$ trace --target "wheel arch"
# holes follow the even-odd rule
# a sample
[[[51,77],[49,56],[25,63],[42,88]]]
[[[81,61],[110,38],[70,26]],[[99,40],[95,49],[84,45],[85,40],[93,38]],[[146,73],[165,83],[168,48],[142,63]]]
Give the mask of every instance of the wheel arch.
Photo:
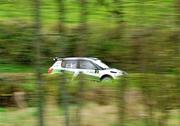
[[[108,77],[112,79],[114,78],[110,75],[108,74],[104,74],[106,75],[102,75],[100,79],[101,80],[103,80],[103,78]]]

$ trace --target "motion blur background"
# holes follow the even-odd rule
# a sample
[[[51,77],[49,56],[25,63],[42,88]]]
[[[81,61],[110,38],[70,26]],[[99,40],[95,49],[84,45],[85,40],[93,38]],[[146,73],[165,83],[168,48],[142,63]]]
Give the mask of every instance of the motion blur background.
[[[132,126],[136,125],[141,126],[180,126],[180,74],[179,76],[180,67],[180,0],[0,0],[0,126],[33,126],[37,125],[42,126],[56,126],[60,125],[69,126],[73,125],[82,126]],[[104,84],[99,82],[93,82],[82,76],[73,81],[70,79],[69,75],[47,75],[47,70],[53,63],[52,59],[57,56],[62,57],[82,56],[87,57],[97,57],[110,66],[123,70],[129,73],[127,77],[123,77],[118,80]]]

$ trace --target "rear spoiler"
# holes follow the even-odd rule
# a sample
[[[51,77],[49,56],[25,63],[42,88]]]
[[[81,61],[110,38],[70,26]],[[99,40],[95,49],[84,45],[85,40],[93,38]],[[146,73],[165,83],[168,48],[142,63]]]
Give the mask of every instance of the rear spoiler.
[[[58,61],[64,59],[62,58],[57,57],[53,58],[53,61]]]

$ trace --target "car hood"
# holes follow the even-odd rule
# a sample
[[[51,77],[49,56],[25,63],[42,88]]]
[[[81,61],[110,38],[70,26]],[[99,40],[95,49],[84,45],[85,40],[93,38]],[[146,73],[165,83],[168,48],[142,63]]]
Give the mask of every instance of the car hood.
[[[127,75],[127,72],[114,68],[110,68],[106,69],[109,70],[111,72],[117,73],[123,75]]]
[[[108,70],[115,72],[124,72],[120,70],[115,68],[109,68]]]

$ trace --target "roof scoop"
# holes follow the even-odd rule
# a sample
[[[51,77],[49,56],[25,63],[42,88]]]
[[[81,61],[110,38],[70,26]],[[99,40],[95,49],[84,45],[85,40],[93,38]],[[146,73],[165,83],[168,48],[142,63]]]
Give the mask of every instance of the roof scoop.
[[[53,58],[53,61],[58,61],[64,59],[62,58],[57,57]]]

